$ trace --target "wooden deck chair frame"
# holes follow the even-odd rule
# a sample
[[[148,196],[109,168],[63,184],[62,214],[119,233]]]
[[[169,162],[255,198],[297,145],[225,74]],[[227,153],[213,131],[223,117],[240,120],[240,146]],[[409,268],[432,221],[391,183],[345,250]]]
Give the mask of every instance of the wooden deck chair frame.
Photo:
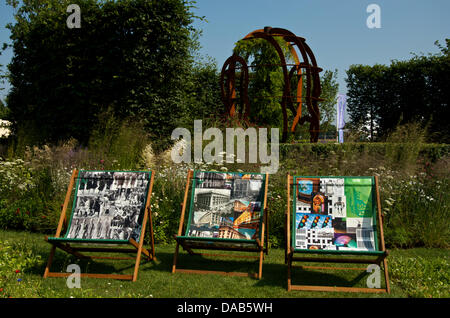
[[[374,177],[375,194],[377,207],[376,212],[377,214],[376,219],[379,230],[379,243],[378,241],[379,250],[374,253],[370,251],[366,253],[363,251],[343,251],[340,253],[328,253],[331,251],[317,250],[311,251],[306,249],[300,253],[294,249],[292,244],[291,229],[291,190],[294,184],[294,177],[287,174],[287,197],[286,222],[286,238],[285,261],[287,264],[287,290],[314,291],[343,292],[376,293],[390,293],[390,288],[388,272],[387,259],[388,252],[385,247],[383,228],[383,221],[378,183],[378,176]],[[376,264],[381,267],[382,264],[385,282],[385,288],[365,288],[351,287],[303,285],[293,285],[291,282],[291,275],[293,266],[293,262],[343,263],[360,264]],[[329,270],[327,269],[338,270],[349,270],[366,271],[366,268],[337,267],[327,266],[301,266],[301,268],[308,269]],[[315,253],[319,256],[307,257],[296,257],[295,253],[304,254]],[[359,256],[354,258],[342,257],[345,255]],[[333,254],[337,257],[327,257],[322,255]]]
[[[55,237],[45,237],[45,240],[52,245],[50,253],[43,277],[67,277],[74,273],[54,272],[49,271],[55,254],[56,247],[81,259],[103,259],[126,260],[135,260],[134,271],[132,275],[114,274],[80,273],[80,277],[101,278],[136,281],[138,276],[138,272],[141,261],[141,254],[143,253],[149,261],[156,260],[152,220],[152,216],[150,204],[154,177],[154,171],[151,171],[150,183],[149,183],[139,242],[132,239],[119,243],[122,245],[131,245],[133,248],[127,248],[104,246],[100,247],[97,245],[112,244],[118,244],[111,240],[95,240],[67,239],[61,238],[61,233],[64,227],[68,227],[67,213],[66,213],[74,185],[80,170],[74,169],[72,173],[56,232]],[[124,257],[112,256],[90,255],[83,254],[80,252],[117,253],[137,254],[135,257]],[[147,222],[149,226],[150,238],[150,250],[143,247],[145,231]],[[86,247],[86,243],[96,245],[95,247]],[[79,244],[83,242],[82,246],[74,246]]]
[[[188,237],[182,236],[184,225],[186,207],[189,191],[192,182],[195,175],[193,170],[189,170],[187,176],[187,180],[185,188],[185,192],[183,202],[181,205],[181,213],[178,231],[178,235],[173,235],[176,241],[176,245],[173,262],[172,273],[209,274],[215,274],[227,276],[247,276],[261,279],[262,275],[262,268],[264,257],[264,253],[268,254],[269,248],[268,239],[269,241],[269,235],[267,230],[268,224],[267,200],[268,180],[268,174],[265,174],[264,196],[262,209],[263,213],[260,236],[261,240],[258,239],[254,240],[254,247],[242,247],[242,248],[230,246],[211,246],[211,244],[203,244],[201,239],[193,244],[189,241]],[[182,269],[177,268],[177,262],[180,245],[191,255],[213,256],[258,259],[259,261],[258,273],[253,274],[242,272],[232,272],[208,270]],[[198,253],[193,251],[193,249],[206,250],[238,251],[241,252],[256,252],[258,256],[250,255],[213,254],[205,253]],[[219,240],[222,242],[235,242],[240,240],[232,239],[227,240],[223,239],[205,238],[204,242],[208,241],[209,242]],[[193,187],[191,191],[194,191]],[[249,240],[241,240],[245,241]]]

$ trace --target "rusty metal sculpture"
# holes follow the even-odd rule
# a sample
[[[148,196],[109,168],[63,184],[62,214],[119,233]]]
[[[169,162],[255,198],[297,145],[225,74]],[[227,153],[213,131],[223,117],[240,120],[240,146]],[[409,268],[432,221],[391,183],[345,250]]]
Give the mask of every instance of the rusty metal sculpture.
[[[281,98],[281,104],[283,119],[283,127],[282,142],[286,142],[288,134],[288,109],[295,115],[290,129],[293,133],[297,124],[303,125],[306,121],[310,123],[310,142],[317,142],[320,128],[320,115],[318,105],[320,100],[321,88],[319,74],[322,70],[318,67],[313,53],[309,46],[305,43],[305,39],[297,36],[288,30],[277,28],[266,27],[254,31],[245,36],[242,40],[255,39],[263,39],[269,42],[276,50],[280,59],[280,64],[275,65],[282,67],[284,81],[283,96],[274,96],[274,98]],[[234,54],[225,61],[222,69],[220,81],[222,98],[228,116],[232,117],[237,116],[249,124],[250,104],[248,95],[249,75],[249,67],[244,58]],[[294,60],[296,64],[287,64],[283,51],[275,37],[281,37],[287,44]],[[294,75],[298,77],[296,95],[292,96],[291,81]],[[308,114],[302,118],[302,104],[306,103]],[[239,87],[237,87],[236,74],[236,69],[240,69]],[[300,60],[295,48],[299,50],[302,60]],[[262,67],[270,65],[253,65],[250,67]],[[239,98],[237,98],[236,89],[238,89],[239,94]],[[292,66],[289,71],[288,66]]]

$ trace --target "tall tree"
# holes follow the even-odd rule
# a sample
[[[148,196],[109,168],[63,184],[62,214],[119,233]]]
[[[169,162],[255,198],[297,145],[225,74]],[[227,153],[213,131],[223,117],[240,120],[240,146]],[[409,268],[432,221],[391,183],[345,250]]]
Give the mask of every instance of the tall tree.
[[[380,120],[379,113],[382,106],[378,93],[382,93],[383,89],[379,86],[384,83],[382,79],[385,71],[386,67],[382,65],[376,65],[372,67],[360,65],[352,65],[347,72],[347,84],[348,90],[347,94],[348,98],[348,112],[350,116],[350,121],[353,126],[358,128],[369,136],[370,140],[374,140],[375,136]]]
[[[184,91],[184,80],[189,71],[189,49],[192,43],[192,23],[195,18],[190,11],[191,2],[183,0],[83,0],[76,1],[81,9],[81,28],[68,28],[65,21],[70,14],[65,11],[72,0],[23,0],[20,6],[15,0],[6,0],[17,8],[16,23],[9,25],[14,52],[12,61],[9,65],[11,88],[7,101],[14,130],[24,126],[35,136],[36,142],[52,141],[73,137],[86,142],[90,130],[96,122],[96,115],[108,108],[114,109],[115,115],[121,118],[131,117],[144,123],[156,141],[169,137],[183,115],[182,102]]]
[[[347,72],[348,97],[348,110],[352,126],[358,129],[368,131],[371,139],[384,138],[393,131],[397,125],[415,122],[427,127],[430,140],[440,142],[450,142],[450,127],[443,118],[448,118],[450,114],[449,104],[450,100],[450,60],[449,49],[450,41],[446,40],[446,48],[440,47],[442,52],[432,55],[416,55],[405,61],[392,61],[389,66],[381,65],[368,66],[358,65],[352,65]]]
[[[319,109],[321,117],[321,131],[328,132],[330,127],[332,126],[336,118],[336,108],[337,98],[339,87],[337,80],[337,70],[332,71],[327,69],[320,77],[321,85],[322,92],[320,97],[325,100],[319,102]]]

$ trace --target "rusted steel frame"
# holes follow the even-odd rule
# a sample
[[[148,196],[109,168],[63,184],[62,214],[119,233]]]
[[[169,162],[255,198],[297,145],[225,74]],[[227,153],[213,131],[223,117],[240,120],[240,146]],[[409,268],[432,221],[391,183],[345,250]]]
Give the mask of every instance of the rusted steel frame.
[[[315,71],[311,72],[311,67],[305,68],[307,73],[306,80],[306,96],[316,95],[313,97],[318,97],[317,93],[317,89],[313,87],[313,91],[311,93],[311,76],[315,87],[320,87],[320,79],[318,83],[317,83],[316,79],[318,79],[317,67],[315,59],[310,49],[305,42],[305,40],[296,36],[291,32],[284,29],[274,28],[269,31],[274,34],[278,34],[282,35],[285,41],[291,42],[297,46],[301,54],[305,64],[310,65],[309,58],[311,59],[312,65]],[[319,122],[317,102],[312,102],[311,98],[306,100],[308,101],[306,102],[308,110],[311,116],[310,125],[310,142],[317,142],[318,138],[318,132],[316,132],[319,128]],[[295,129],[294,125],[291,129]]]
[[[302,64],[305,63],[300,63],[300,61],[296,51],[293,45],[283,37],[283,38],[287,44],[294,59],[295,63],[291,69],[290,74],[290,78],[291,80],[296,70],[297,74],[297,88],[296,99],[295,103],[297,104],[297,110],[292,112],[295,113],[293,122],[291,128],[291,132],[294,132],[297,124],[302,115],[302,93],[303,89],[302,85],[303,81],[303,75],[308,75],[307,73],[302,75]],[[291,98],[291,103],[293,107],[294,102]],[[309,65],[306,64],[304,66],[308,67]]]
[[[304,63],[309,64],[309,54],[311,50],[308,51],[307,46],[304,39],[296,36],[291,32],[287,30],[278,28],[274,28],[269,31],[274,34],[278,34],[282,35],[285,41],[291,42],[297,46],[302,56]],[[315,108],[311,100],[307,100],[307,105],[308,111],[311,115],[310,128],[310,142],[317,142],[318,138],[318,133],[314,131],[317,129],[319,119]],[[311,72],[311,68],[306,68],[306,74],[307,72],[306,81],[306,95],[311,97],[311,79],[312,75]],[[313,57],[311,60],[313,63],[316,59]]]
[[[285,40],[294,59],[295,64],[290,64],[286,63],[284,58],[284,64],[283,61],[284,55],[282,52],[283,59],[278,51],[280,58],[283,64],[261,64],[257,66],[280,66],[284,68],[288,66],[294,66],[297,71],[297,75],[301,75],[301,67],[309,67],[309,63],[300,63],[297,53],[294,48],[289,41],[286,41],[283,34],[279,33],[274,33],[272,28],[267,28],[254,31],[245,36],[244,39],[249,39],[257,37],[259,33],[270,34],[272,37],[277,36],[281,36]],[[288,96],[287,105],[295,116],[293,128],[292,126],[291,131],[294,131],[296,123],[301,116],[301,107],[302,85],[302,80],[300,76],[300,80],[297,85],[297,103],[299,103],[297,110],[293,107],[294,102],[291,97]],[[292,77],[292,73],[289,73],[289,80],[287,81],[285,80],[285,89],[288,84],[288,90],[291,91],[290,85],[290,81]],[[288,124],[287,121],[286,119],[286,124]]]
[[[310,75],[311,68],[306,68],[307,73],[311,76],[307,76],[307,96],[311,96],[310,85],[311,85],[310,80],[312,75],[313,84],[313,96],[316,97],[320,96],[320,81],[317,70],[317,65],[316,60],[312,51],[306,43],[304,38],[297,37],[291,32],[287,30],[278,28],[273,28],[268,31],[272,34],[278,34],[283,36],[285,41],[293,42],[299,49],[303,59],[305,63],[309,64],[308,55],[311,60],[312,65],[314,70],[313,74],[311,74]],[[320,128],[320,115],[317,103],[317,101],[309,100],[311,101],[307,102],[308,111],[311,115],[310,128],[311,142],[317,142],[318,138],[318,132]]]
[[[221,83],[221,94],[223,102],[226,108],[226,112],[231,116],[235,115],[234,114],[233,96],[234,88],[234,77],[235,73],[234,62],[234,56],[230,56],[226,61],[223,66],[220,79]],[[224,79],[227,75],[227,80],[224,86]],[[227,90],[224,88],[227,87]]]
[[[278,54],[282,65],[283,75],[285,83],[284,88],[284,96],[291,96],[290,81],[288,71],[286,65],[286,61],[283,52],[281,48],[277,42],[271,35],[266,33],[264,32],[255,32],[252,34],[252,38],[261,38],[267,40],[274,47]],[[287,140],[288,124],[288,120],[286,107],[289,100],[286,98],[282,98],[282,103],[281,103],[283,118],[283,127],[282,142],[285,142]]]
[[[302,75],[301,68],[298,66],[293,66],[290,72],[290,80],[294,76],[294,72],[297,71],[298,82],[297,83],[297,90],[296,99],[295,103],[297,104],[297,109],[295,113],[295,115],[291,128],[291,132],[294,132],[297,124],[302,115],[302,81]],[[294,103],[291,99],[291,103],[293,104]],[[294,96],[289,97],[292,99]]]
[[[312,113],[313,117],[312,126],[314,126],[310,130],[314,129],[314,140],[317,141],[318,139],[320,127],[320,113],[318,105],[318,100],[312,100],[312,107],[313,111]],[[321,93],[321,90],[320,79],[317,73],[313,74],[313,96],[319,97]],[[309,46],[305,43],[304,42],[305,48],[306,50],[311,59],[312,63],[314,67],[318,67],[313,53]]]
[[[247,119],[250,112],[250,106],[248,98],[248,85],[249,79],[248,68],[247,64],[243,58],[235,54],[234,54],[226,60],[222,69],[220,81],[221,81],[221,93],[222,99],[227,109],[227,113],[233,116],[236,110],[234,102],[236,94],[235,80],[235,76],[236,62],[239,62],[242,66],[243,70],[241,74],[240,97],[241,98],[245,108],[244,117],[245,121]],[[224,86],[225,76],[227,76],[226,82]],[[225,91],[225,86],[228,87],[228,91]],[[242,117],[242,111],[241,114]]]
[[[318,72],[321,72],[323,69],[319,67],[315,67],[311,65],[307,65],[303,63],[295,64],[289,63],[284,64],[287,66],[297,66],[303,68],[317,69]],[[265,66],[284,66],[281,64],[274,63],[272,64],[256,64],[246,66],[249,68],[255,68]],[[243,67],[236,66],[235,69],[239,69]],[[286,43],[290,44],[289,42]],[[307,75],[305,74],[304,74],[305,76]]]
[[[304,38],[298,37],[290,31],[284,29],[267,27],[265,28],[256,30],[246,35],[243,39],[261,38],[267,40],[276,50],[279,56],[281,63],[273,66],[282,66],[285,84],[281,103],[283,116],[283,143],[287,138],[287,127],[288,123],[287,108],[289,108],[295,116],[291,130],[294,131],[297,124],[303,125],[306,121],[310,122],[310,138],[311,142],[317,142],[320,125],[320,114],[318,106],[319,97],[321,92],[319,73],[322,69],[317,66],[316,60],[312,51],[306,43]],[[248,83],[248,67],[243,59],[235,54],[225,62],[222,70],[221,81],[222,98],[227,109],[227,112],[234,116],[236,95],[235,94],[235,78],[236,62],[239,58],[244,70],[244,74],[241,73],[241,92],[240,97],[245,105],[244,119],[250,112],[250,108],[247,91]],[[287,69],[287,64],[283,52],[274,37],[280,36],[287,44],[294,59],[297,64],[288,64],[294,66],[289,73]],[[306,75],[306,94],[305,98],[309,115],[301,117],[302,103],[302,78]],[[292,96],[291,91],[290,82],[296,70],[300,80],[297,83],[297,96]],[[296,51],[294,45],[298,48],[304,62],[300,62]],[[223,85],[225,76],[228,77],[226,82],[228,89],[227,94]],[[293,97],[298,105],[297,109],[294,108],[294,104]],[[249,67],[265,66],[265,64],[253,65]],[[301,68],[305,68],[306,74],[303,74]]]

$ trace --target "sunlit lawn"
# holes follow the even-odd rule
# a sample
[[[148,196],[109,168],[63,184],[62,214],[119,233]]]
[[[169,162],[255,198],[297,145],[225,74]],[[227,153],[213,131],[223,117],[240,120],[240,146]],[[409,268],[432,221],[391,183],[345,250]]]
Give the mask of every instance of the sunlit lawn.
[[[122,281],[109,279],[81,278],[81,288],[67,288],[66,278],[42,278],[51,245],[44,241],[44,235],[40,234],[22,232],[0,231],[0,240],[19,242],[41,257],[38,265],[24,273],[20,273],[21,282],[11,282],[3,288],[13,297],[124,297],[143,298],[147,297],[158,298],[243,298],[337,297],[403,297],[414,296],[409,289],[402,285],[398,277],[391,277],[391,294],[339,293],[286,291],[287,267],[284,262],[284,249],[271,249],[269,254],[265,259],[263,267],[263,276],[261,280],[249,277],[223,276],[210,274],[204,275],[177,273],[171,274],[175,245],[156,245],[157,262],[142,261],[137,282]],[[61,251],[57,251],[51,270],[65,272],[68,265],[74,263],[80,265],[81,272],[131,274],[134,266],[134,260],[125,261],[97,260],[93,261],[79,260]],[[308,271],[296,269],[293,274],[293,284],[306,283],[366,287],[367,273],[363,275],[356,271]],[[225,271],[257,271],[257,262],[252,260],[222,258],[221,261],[199,256],[190,256],[184,251],[179,255],[178,268],[201,269],[211,269]],[[397,258],[413,258],[418,257],[428,260],[439,259],[448,262],[449,252],[444,249],[430,249],[419,248],[406,250],[392,250],[388,260],[391,272],[395,266]],[[448,290],[448,273],[444,273],[447,278],[442,282],[432,282]],[[417,273],[419,285],[421,277],[424,273]],[[442,269],[448,272],[448,268]]]

